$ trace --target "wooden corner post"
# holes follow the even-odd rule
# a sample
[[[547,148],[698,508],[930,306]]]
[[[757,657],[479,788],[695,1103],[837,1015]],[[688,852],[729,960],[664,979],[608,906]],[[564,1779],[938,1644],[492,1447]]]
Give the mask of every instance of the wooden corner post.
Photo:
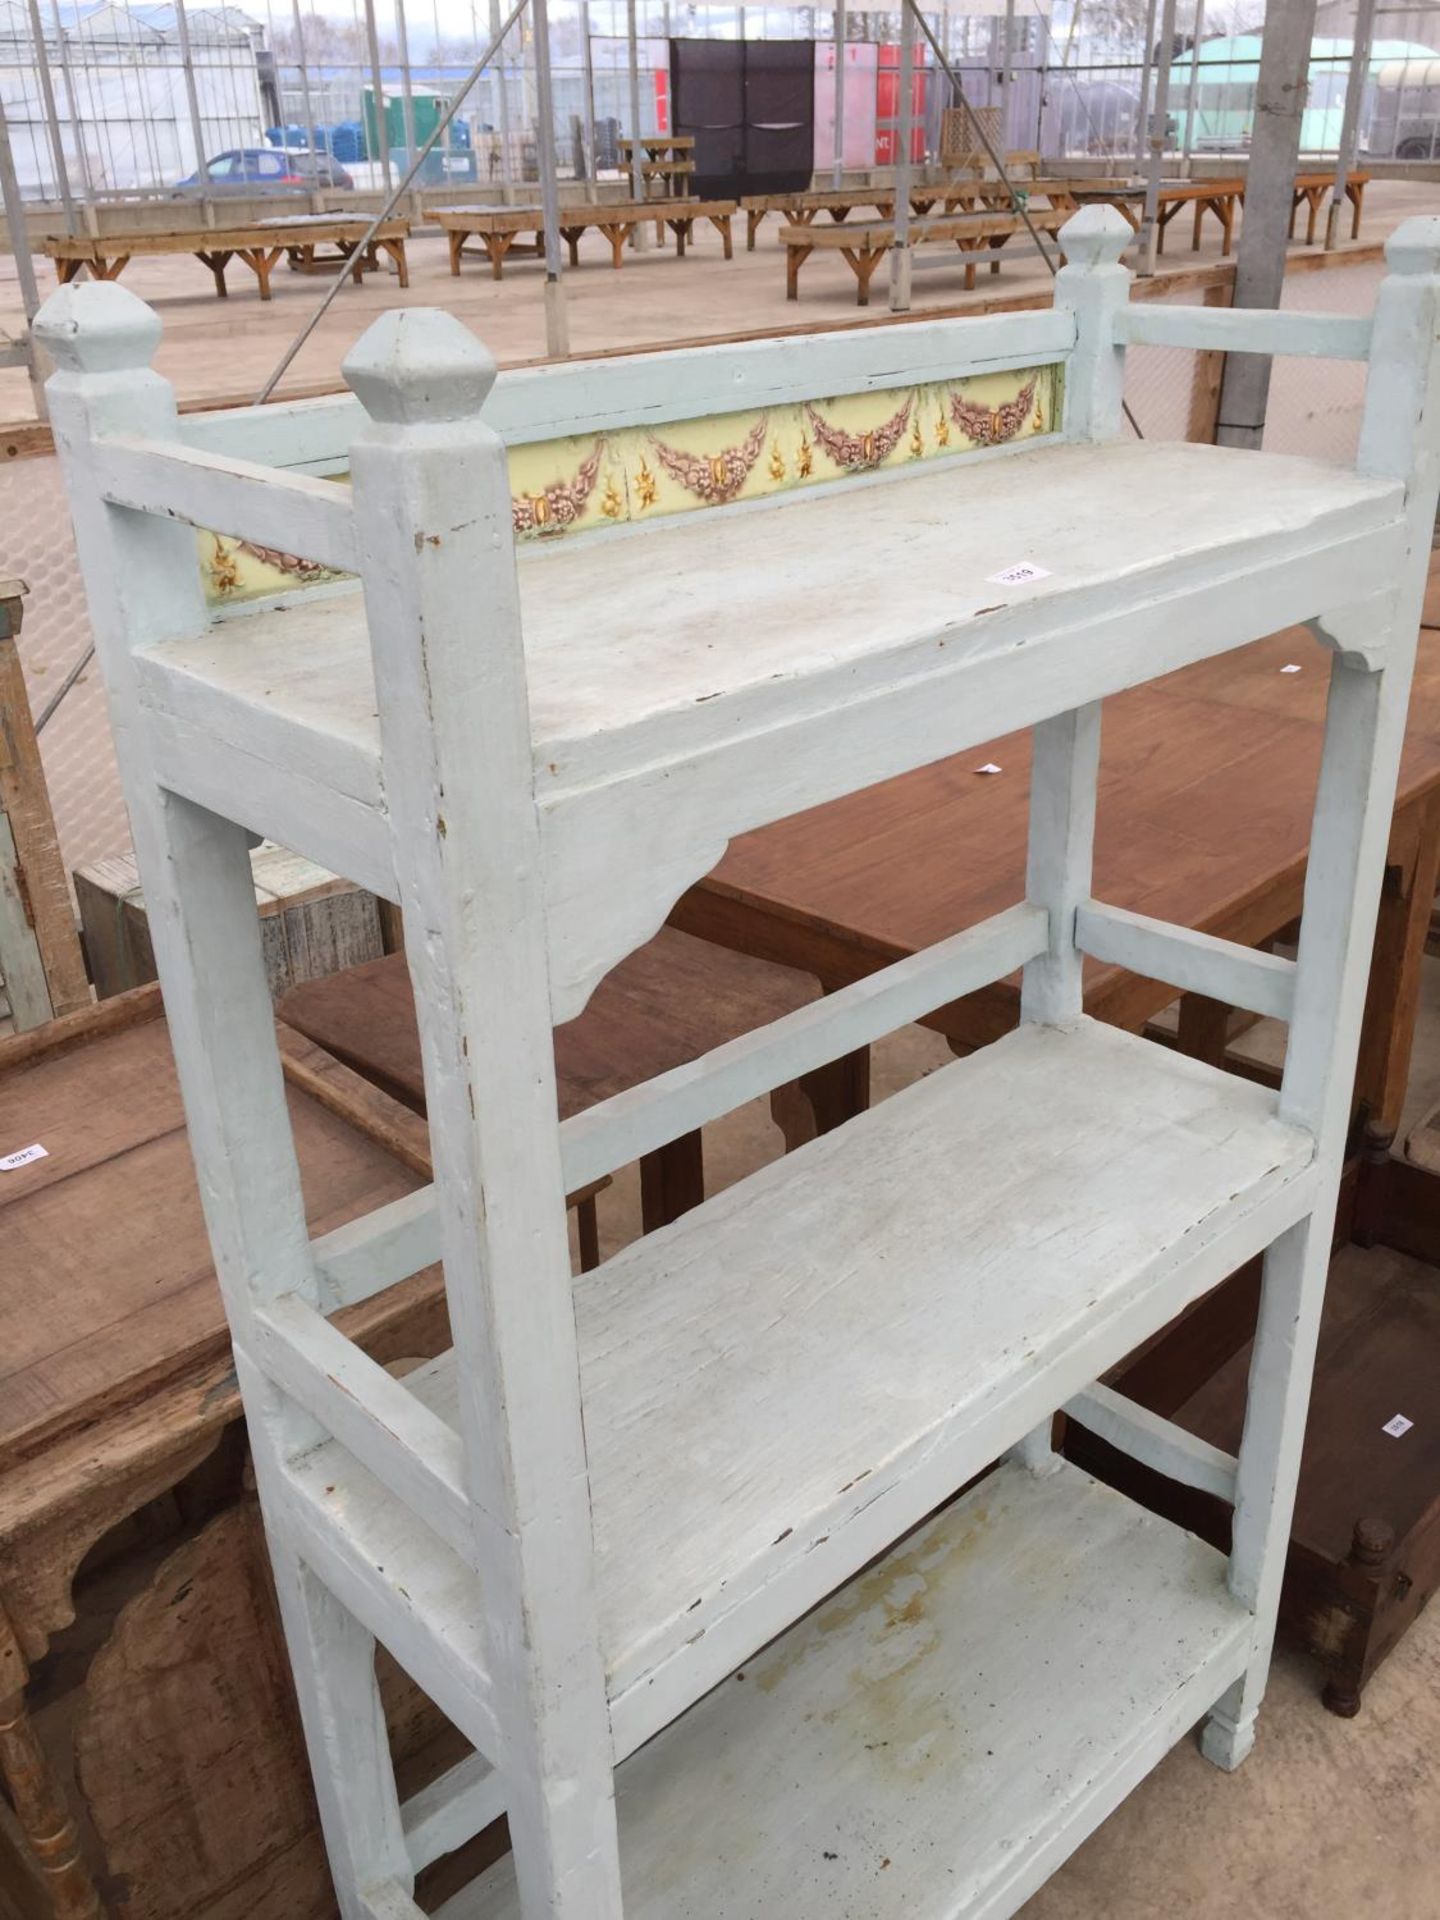
[[[1082,1010],[1081,956],[1075,942],[1076,911],[1090,896],[1102,704],[1097,701],[1055,716],[1034,727],[1026,897],[1050,915],[1049,951],[1025,965],[1022,990],[1022,1019],[1054,1024],[1077,1018]],[[1067,263],[1056,278],[1055,305],[1073,315],[1077,340],[1066,370],[1063,425],[1065,439],[1086,442],[1114,439],[1121,430],[1125,348],[1116,339],[1115,316],[1127,303],[1131,276],[1119,259],[1131,235],[1127,222],[1111,207],[1089,207],[1076,214],[1060,232]]]
[[[456,1345],[460,1430],[495,1639],[489,1651],[506,1752],[500,1760],[525,1920],[618,1920],[621,1909],[613,1798],[612,1747],[592,1575],[592,1538],[553,1065],[546,914],[505,446],[481,415],[496,374],[492,356],[455,318],[434,310],[407,310],[377,320],[344,362],[345,375],[370,417],[353,447],[351,464],[397,881],[419,1020],[447,1290]]]
[[[1317,619],[1315,629],[1335,646],[1304,901],[1293,1010],[1279,1113],[1315,1134],[1321,1203],[1267,1251],[1239,1469],[1229,1584],[1256,1615],[1255,1651],[1246,1674],[1218,1705],[1205,1727],[1203,1750],[1218,1765],[1233,1769],[1253,1746],[1255,1717],[1267,1676],[1300,1463],[1371,952],[1404,730],[1440,475],[1440,219],[1420,218],[1403,223],[1385,245],[1389,271],[1377,298],[1358,465],[1363,472],[1404,481],[1411,542],[1395,591],[1364,607]]]

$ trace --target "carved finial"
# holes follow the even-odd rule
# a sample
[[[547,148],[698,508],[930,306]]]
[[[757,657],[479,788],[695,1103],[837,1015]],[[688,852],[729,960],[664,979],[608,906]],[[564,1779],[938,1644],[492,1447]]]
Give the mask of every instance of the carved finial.
[[[1402,222],[1383,243],[1387,267],[1392,274],[1419,275],[1434,275],[1440,272],[1440,216],[1416,216]]]
[[[367,330],[342,363],[345,379],[374,420],[393,425],[438,424],[477,416],[494,382],[497,369],[492,355],[479,339],[455,317],[436,308],[388,311]]]
[[[1093,205],[1076,212],[1059,231],[1059,242],[1068,264],[1083,269],[1093,269],[1101,265],[1116,264],[1134,236],[1131,226],[1115,208],[1103,205]]]
[[[109,373],[148,368],[161,338],[162,325],[158,315],[134,294],[111,281],[67,284],[49,297],[36,316],[34,334],[58,367],[68,373]]]
[[[1395,1543],[1394,1529],[1385,1519],[1375,1516],[1363,1516],[1356,1521],[1353,1531],[1351,1557],[1359,1565],[1373,1568],[1382,1566],[1393,1550]],[[1418,222],[1414,224],[1431,224]]]

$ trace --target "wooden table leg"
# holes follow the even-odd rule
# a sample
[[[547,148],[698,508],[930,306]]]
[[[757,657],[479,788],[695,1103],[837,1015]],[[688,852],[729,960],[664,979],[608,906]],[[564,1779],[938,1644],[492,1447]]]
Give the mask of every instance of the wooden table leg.
[[[786,298],[790,301],[798,301],[798,277],[800,269],[813,250],[812,244],[787,243],[787,273]]]
[[[757,233],[764,216],[764,210],[747,209],[746,213],[747,227],[746,251],[754,251]]]
[[[783,1134],[787,1152],[839,1126],[868,1108],[870,1096],[870,1049],[866,1046],[773,1091],[770,1102],[773,1119]]]
[[[80,1857],[78,1833],[36,1735],[25,1702],[26,1667],[8,1619],[0,1612],[0,1729],[0,1773],[28,1849],[39,1872],[55,1920],[101,1920],[102,1910],[96,1890]]]
[[[211,270],[214,277],[217,297],[225,298],[229,296],[225,276],[225,269],[233,255],[228,249],[199,253],[197,257]]]
[[[723,245],[723,257],[727,260],[733,259],[733,244],[732,217],[728,215],[712,215],[710,217],[711,222],[721,234]]]
[[[1185,993],[1179,1001],[1178,1050],[1190,1057],[1217,1068],[1223,1068],[1225,1064],[1231,1008],[1225,1004],[1195,993]]]
[[[1440,801],[1425,807],[1407,858],[1392,859],[1386,867],[1360,1045],[1355,1088],[1365,1158],[1384,1157],[1398,1132],[1408,1083],[1421,985],[1421,967],[1440,867]]]
[[[703,1150],[701,1133],[697,1131],[680,1137],[640,1160],[640,1171],[643,1230],[648,1233],[668,1224],[704,1200]]]
[[[1347,196],[1353,204],[1353,214],[1351,234],[1352,240],[1358,239],[1360,231],[1362,203],[1366,183],[1347,183]]]
[[[400,237],[389,239],[382,239],[378,243],[389,255],[394,262],[397,270],[398,285],[402,290],[410,287],[405,239]]]
[[[590,1197],[577,1202],[575,1212],[581,1272],[591,1272],[600,1265],[597,1207],[594,1198]]]
[[[463,232],[451,229],[448,233],[450,267],[452,276],[459,277],[461,270],[461,256],[466,236]]]

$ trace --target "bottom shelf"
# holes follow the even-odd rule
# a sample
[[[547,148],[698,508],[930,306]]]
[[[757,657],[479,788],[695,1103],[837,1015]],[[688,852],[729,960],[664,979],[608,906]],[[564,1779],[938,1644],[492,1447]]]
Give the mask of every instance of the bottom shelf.
[[[627,1920],[994,1920],[1012,1914],[1238,1676],[1248,1651],[1251,1618],[1228,1594],[1222,1556],[1067,1464],[1041,1480],[1008,1463],[901,1544],[631,1757],[616,1774]],[[513,1865],[507,1858],[444,1907],[439,1920],[519,1920]]]

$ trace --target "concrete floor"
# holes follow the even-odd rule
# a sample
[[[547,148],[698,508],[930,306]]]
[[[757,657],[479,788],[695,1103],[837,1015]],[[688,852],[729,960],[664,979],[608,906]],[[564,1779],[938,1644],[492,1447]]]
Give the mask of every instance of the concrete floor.
[[[745,252],[742,218],[734,259],[725,263],[718,235],[707,224],[684,263],[665,249],[629,254],[620,273],[610,267],[606,242],[593,234],[581,242],[581,266],[565,275],[572,353],[806,324],[844,325],[867,317],[855,307],[853,275],[837,254],[815,254],[802,271],[798,303],[785,301],[785,257],[773,215],[762,229],[754,254]],[[157,363],[185,398],[252,392],[261,385],[325,291],[321,281],[280,270],[270,304],[260,302],[249,269],[232,262],[229,300],[216,299],[208,270],[188,256],[137,258],[126,268],[122,284],[158,307],[167,328]],[[412,287],[403,293],[389,272],[372,273],[361,288],[347,285],[287,376],[286,385],[336,381],[341,357],[369,321],[396,304],[441,305],[466,320],[505,365],[545,354],[541,267],[535,259],[512,259],[500,284],[478,260],[452,279],[438,229],[419,228],[410,242]],[[1367,195],[1362,243],[1381,239],[1401,217],[1440,208],[1440,188],[1433,183],[1375,182]],[[914,271],[914,310],[965,306],[959,255],[936,248],[918,251]],[[1040,291],[1049,282],[1043,266],[1016,241],[1007,248],[999,275],[981,272],[975,300]],[[1218,260],[1218,224],[1208,221],[1201,253],[1190,252],[1188,221],[1176,220],[1162,265],[1183,266]],[[0,419],[23,419],[30,411],[24,373],[0,370]],[[0,329],[15,331],[22,316],[12,259],[0,256]],[[884,318],[887,285],[883,269],[872,284],[871,318]],[[38,264],[42,295],[54,288],[54,272],[43,258]]]

